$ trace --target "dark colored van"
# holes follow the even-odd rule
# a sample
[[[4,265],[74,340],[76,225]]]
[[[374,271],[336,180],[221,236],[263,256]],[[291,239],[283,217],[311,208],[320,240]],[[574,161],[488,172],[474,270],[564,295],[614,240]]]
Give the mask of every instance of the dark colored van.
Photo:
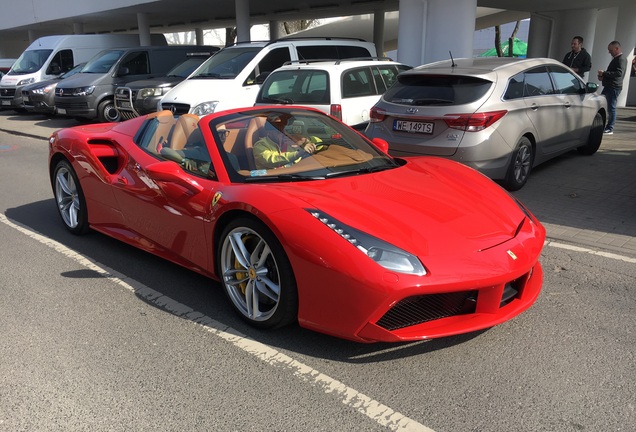
[[[121,119],[120,115],[115,108],[114,101],[115,89],[120,86],[124,86],[131,82],[146,79],[163,76],[176,65],[196,53],[206,52],[209,56],[220,48],[211,46],[193,46],[175,45],[173,46],[154,46],[111,49],[102,51],[89,60],[82,70],[77,74],[62,81],[57,85],[54,98],[57,114],[93,120],[100,122],[115,122]]]

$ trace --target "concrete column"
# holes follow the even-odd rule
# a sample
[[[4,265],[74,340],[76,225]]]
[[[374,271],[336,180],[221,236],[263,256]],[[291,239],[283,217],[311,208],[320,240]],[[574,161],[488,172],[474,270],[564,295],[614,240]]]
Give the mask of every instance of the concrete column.
[[[139,32],[140,46],[150,46],[151,44],[150,29],[148,21],[147,13],[137,13],[137,19]]]
[[[634,56],[634,51],[636,44],[636,27],[634,23],[636,19],[636,3],[632,1],[623,3],[619,6],[615,40],[621,43],[623,56],[627,59],[627,67],[623,82],[623,88],[617,102],[617,106],[622,107],[626,107],[630,86],[630,79],[631,63]]]
[[[204,38],[203,29],[201,28],[195,28],[195,40],[196,45],[202,46],[200,45],[205,45]]]
[[[236,23],[237,27],[237,42],[245,42],[250,41],[250,33],[249,0],[236,0],[235,3]]]
[[[450,58],[451,53],[454,58],[465,57],[473,57],[473,44],[476,16],[477,0],[428,0],[427,5],[424,44],[424,55],[422,60],[423,64]]]
[[[73,34],[83,34],[84,32],[84,28],[83,23],[78,22],[74,22],[73,25]]]
[[[383,57],[385,52],[384,45],[384,37],[385,15],[385,10],[374,10],[373,35],[373,41],[376,47],[377,54],[379,57]]]
[[[35,41],[38,37],[35,31],[33,30],[28,30],[28,34],[29,44]]]
[[[275,40],[280,38],[280,22],[278,21],[270,21],[269,24],[269,32],[270,40]]]
[[[545,13],[533,13],[531,15],[529,28],[528,43],[527,57],[532,58],[549,57],[550,46],[550,42],[553,37],[555,22],[555,18],[553,15]]]
[[[423,46],[424,34],[427,10],[427,0],[399,0],[398,37],[397,61],[401,63],[413,66],[417,66],[422,64],[424,50]]]

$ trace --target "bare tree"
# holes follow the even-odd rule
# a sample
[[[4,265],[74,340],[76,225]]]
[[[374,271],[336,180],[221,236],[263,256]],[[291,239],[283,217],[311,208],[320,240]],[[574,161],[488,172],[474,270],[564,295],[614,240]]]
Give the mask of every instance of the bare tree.
[[[318,23],[318,20],[312,19],[308,20],[304,20],[288,21],[283,22],[283,27],[287,35],[301,31],[310,28]]]
[[[235,43],[237,34],[237,28],[235,27],[227,27],[225,30],[225,45],[226,47],[231,45]]]
[[[496,24],[495,29],[495,46],[498,57],[503,57],[504,55],[501,45],[501,33],[500,26]],[[520,26],[520,22],[521,21],[517,20],[515,26],[511,35],[509,39],[508,56],[513,56],[513,43],[519,30]]]

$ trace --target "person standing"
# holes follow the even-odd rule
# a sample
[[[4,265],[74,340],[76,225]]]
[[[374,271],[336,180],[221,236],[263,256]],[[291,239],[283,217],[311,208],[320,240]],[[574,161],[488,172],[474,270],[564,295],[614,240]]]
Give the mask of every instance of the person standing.
[[[562,63],[574,70],[582,79],[585,73],[591,69],[591,56],[583,47],[583,37],[579,36],[575,36],[571,42],[571,51],[564,56]]]
[[[623,57],[620,43],[617,41],[612,41],[608,46],[608,52],[613,57],[606,70],[598,70],[597,75],[598,79],[602,81],[603,89],[601,93],[606,96],[609,111],[608,120],[604,133],[609,135],[613,133],[614,126],[616,118],[616,107],[618,97],[622,89],[623,81],[627,66],[627,60]]]

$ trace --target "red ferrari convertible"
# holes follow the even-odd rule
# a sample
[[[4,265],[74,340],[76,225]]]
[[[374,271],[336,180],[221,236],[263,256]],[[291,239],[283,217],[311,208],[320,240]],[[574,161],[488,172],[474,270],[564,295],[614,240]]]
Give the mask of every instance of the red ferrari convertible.
[[[455,162],[433,157],[395,158],[388,155],[386,141],[370,141],[335,119],[314,110],[296,107],[255,107],[215,113],[201,118],[188,114],[175,117],[168,110],[120,123],[87,125],[57,131],[50,138],[50,177],[58,211],[67,229],[76,235],[95,230],[184,266],[220,282],[239,316],[261,329],[279,327],[296,321],[303,327],[357,341],[408,341],[448,336],[488,328],[515,317],[534,303],[541,289],[542,271],[539,261],[546,230],[522,204],[480,173]]]

